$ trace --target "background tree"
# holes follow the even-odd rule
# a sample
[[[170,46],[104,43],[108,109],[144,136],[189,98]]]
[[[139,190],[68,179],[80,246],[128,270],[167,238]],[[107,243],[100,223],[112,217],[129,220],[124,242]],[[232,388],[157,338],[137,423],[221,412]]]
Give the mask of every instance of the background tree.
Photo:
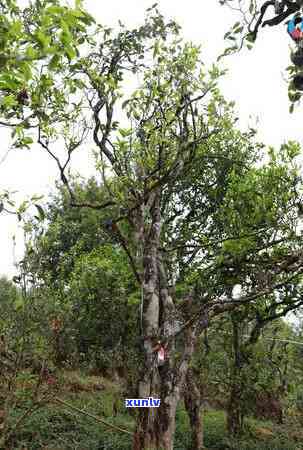
[[[128,367],[136,353],[136,342],[133,341],[138,319],[136,312],[137,305],[140,301],[140,296],[128,264],[127,256],[113,240],[111,234],[101,227],[109,219],[94,210],[73,209],[69,204],[69,199],[63,188],[59,188],[45,209],[45,225],[36,219],[26,225],[31,229],[31,239],[28,244],[25,260],[29,273],[29,277],[35,286],[37,295],[42,298],[48,297],[48,304],[45,312],[46,330],[55,318],[61,320],[60,337],[54,350],[58,358],[75,363],[80,362],[94,369],[98,369],[109,375],[117,370],[127,378]],[[105,190],[92,179],[85,183],[75,182],[74,189],[84,201],[101,200]]]

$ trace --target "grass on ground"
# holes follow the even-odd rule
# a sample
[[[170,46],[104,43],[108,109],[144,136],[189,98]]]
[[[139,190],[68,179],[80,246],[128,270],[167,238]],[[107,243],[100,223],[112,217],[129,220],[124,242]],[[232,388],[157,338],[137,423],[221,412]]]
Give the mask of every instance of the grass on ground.
[[[54,402],[44,406],[29,416],[16,433],[8,450],[131,450],[131,436],[111,430],[93,419],[60,404]],[[228,439],[225,428],[225,412],[212,410],[205,413],[204,418],[204,433],[205,447],[210,450],[303,450],[303,433],[295,423],[287,423],[282,426],[275,425],[270,422],[263,422],[249,419],[247,433],[243,438],[236,440]],[[116,384],[102,378],[84,375],[79,372],[66,372],[60,375],[59,383],[54,394],[62,400],[81,410],[89,412],[115,425],[130,431],[134,430],[134,418],[126,413],[120,387]],[[190,445],[190,434],[188,417],[181,405],[177,413],[176,423],[175,450],[187,450]],[[13,410],[10,418],[11,424],[15,423],[24,411],[20,410]],[[116,400],[116,416],[113,410],[113,405]]]

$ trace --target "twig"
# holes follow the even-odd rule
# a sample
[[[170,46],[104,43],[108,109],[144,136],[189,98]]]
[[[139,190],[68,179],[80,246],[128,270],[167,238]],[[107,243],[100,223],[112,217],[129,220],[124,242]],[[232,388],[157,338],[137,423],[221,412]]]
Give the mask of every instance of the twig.
[[[129,431],[119,427],[111,424],[98,417],[93,415],[74,406],[56,397],[55,399],[54,397],[54,401],[63,405],[77,412],[87,416],[108,427],[126,434],[133,435],[133,433]]]

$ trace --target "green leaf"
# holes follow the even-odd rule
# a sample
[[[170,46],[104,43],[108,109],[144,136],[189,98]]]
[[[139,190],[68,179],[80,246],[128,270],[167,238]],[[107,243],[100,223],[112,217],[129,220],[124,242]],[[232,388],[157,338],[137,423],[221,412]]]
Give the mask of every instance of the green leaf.
[[[79,9],[75,10],[73,10],[69,12],[70,14],[71,15],[76,18],[81,18],[85,17],[85,13]]]
[[[43,33],[39,30],[35,35],[37,41],[41,47],[45,50],[46,48],[49,44],[51,40],[51,38]]]
[[[19,80],[11,75],[7,74],[2,74],[4,75],[0,76],[0,89],[8,89],[14,91],[16,91],[19,87],[20,89],[20,80]]]
[[[57,15],[56,14],[62,15],[61,14],[65,12],[65,8],[57,6],[52,6],[48,7],[45,11],[45,13],[53,14]]]
[[[39,54],[30,44],[26,49],[25,56],[26,54],[26,57],[32,60],[35,59],[39,56]]]
[[[27,62],[23,62],[21,66],[20,64],[20,70],[24,76],[24,78],[27,82],[28,81],[32,78],[32,72],[30,64]]]
[[[35,205],[36,209],[37,208],[39,215],[40,220],[43,221],[45,218],[45,213],[42,207],[40,206],[42,205],[36,204]]]
[[[107,79],[108,84],[111,89],[115,89],[117,87],[117,83],[115,79],[111,76],[113,75],[109,75]]]
[[[52,58],[49,65],[50,69],[54,70],[55,69],[59,67],[60,59],[60,58],[59,54],[55,54]]]
[[[17,100],[16,99],[15,95],[11,94],[6,96],[1,100],[1,104],[6,107],[12,107],[18,104]]]
[[[33,143],[33,139],[29,136],[27,136],[22,139],[22,143],[26,146],[28,146]]]
[[[131,135],[132,134],[132,130],[130,129],[119,129],[119,133],[120,133],[122,137],[127,137]]]
[[[44,198],[44,195],[34,195],[31,197],[31,201],[36,201],[40,200]]]
[[[256,38],[254,34],[252,33],[248,33],[250,34],[247,34],[245,38],[248,42],[253,43],[255,42]]]
[[[60,34],[59,38],[62,44],[65,45],[70,45],[70,44],[72,41],[72,35],[68,32],[64,31]]]
[[[69,60],[71,61],[73,59],[77,56],[77,54],[74,48],[70,46],[66,46],[65,51]]]
[[[16,20],[16,21],[12,23],[10,30],[10,33],[15,37],[17,37],[18,34],[19,36],[22,31],[22,22],[20,20]]]

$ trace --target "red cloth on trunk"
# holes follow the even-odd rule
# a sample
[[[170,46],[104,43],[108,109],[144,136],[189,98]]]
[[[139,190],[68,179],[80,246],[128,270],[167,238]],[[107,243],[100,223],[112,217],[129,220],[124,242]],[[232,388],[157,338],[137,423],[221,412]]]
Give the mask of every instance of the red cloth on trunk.
[[[302,39],[303,35],[302,31],[296,28],[291,34],[292,38],[295,40],[297,40]]]

